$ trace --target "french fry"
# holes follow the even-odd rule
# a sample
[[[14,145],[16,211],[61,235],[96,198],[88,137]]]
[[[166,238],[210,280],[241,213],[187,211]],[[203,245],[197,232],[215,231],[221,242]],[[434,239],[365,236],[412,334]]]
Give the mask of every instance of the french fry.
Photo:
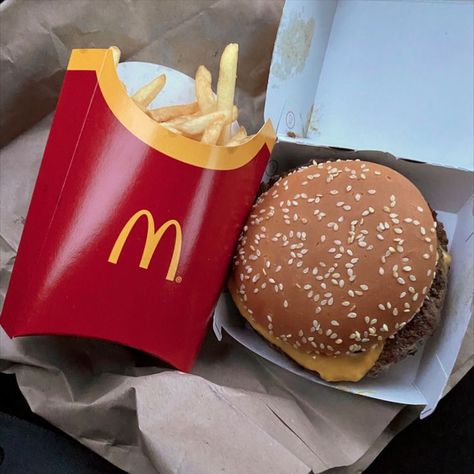
[[[217,86],[217,111],[226,111],[230,114],[232,110],[234,103],[235,88],[238,56],[238,44],[232,43],[227,45],[222,54],[220,62],[219,76]],[[229,141],[230,133],[230,124],[226,124],[217,143],[224,144]]]
[[[232,108],[232,113],[231,117],[229,117],[227,122],[226,123],[226,124],[230,124],[235,121],[237,120],[239,114],[239,110],[235,104]]]
[[[243,139],[247,137],[247,132],[245,128],[246,127],[241,126],[239,129],[239,131],[234,134],[230,139],[229,143],[232,142],[236,141],[238,142]]]
[[[199,116],[200,115],[189,114],[191,115],[185,115],[178,117],[175,118],[165,122],[161,122],[173,127],[179,126],[180,125]]]
[[[224,126],[224,120],[216,120],[215,122],[210,124],[205,130],[201,138],[201,142],[203,143],[215,145],[221,133]]]
[[[181,123],[171,122],[167,122],[179,130],[188,135],[197,135],[204,132],[205,129],[211,124],[219,120],[225,121],[227,118],[227,114],[224,112],[214,112],[207,114],[193,117]]]
[[[197,69],[195,77],[195,90],[196,100],[190,103],[156,108],[148,111],[150,104],[161,91],[166,83],[166,77],[163,73],[135,92],[131,97],[140,109],[150,117],[171,132],[189,137],[207,144],[216,144],[228,146],[236,146],[250,140],[244,127],[240,127],[237,133],[231,136],[231,125],[238,118],[239,110],[234,104],[235,89],[238,57],[238,44],[233,43],[226,46],[221,56],[218,82],[217,87],[217,96],[212,90],[212,77],[210,72],[205,66],[201,65]],[[115,66],[119,64],[121,52],[117,46],[110,46]]]
[[[199,135],[202,134],[207,127],[216,121],[223,120],[224,124],[236,120],[238,112],[238,108],[234,107],[232,116],[230,119],[227,112],[213,112],[209,114],[202,115],[199,113],[179,117],[163,123],[167,126],[175,128],[182,131],[186,136],[190,136],[194,138]]]
[[[167,123],[160,123],[160,125],[161,125],[168,130],[176,134],[181,135],[182,133],[178,130],[175,128],[171,126],[166,124]]]
[[[112,46],[108,49],[111,49],[115,66],[116,68],[119,63],[121,55],[121,50],[116,46]]]
[[[140,106],[146,108],[150,104],[163,88],[166,82],[166,77],[163,73],[150,82],[142,87],[132,95],[132,99]]]
[[[211,74],[208,69],[204,65],[200,65],[197,70],[195,78],[195,91],[196,97],[201,113],[206,114],[212,112],[216,110],[217,103],[212,90],[212,78]]]
[[[116,46],[112,46],[109,48],[112,52],[112,54],[115,67],[117,68],[118,65],[120,61],[121,54],[121,50]],[[120,83],[127,94],[128,95],[126,87],[124,83],[120,81]]]
[[[194,113],[198,111],[199,107],[197,102],[187,104],[170,106],[157,108],[152,110],[147,111],[148,115],[156,121],[159,122],[165,122],[176,118],[185,115],[189,115]]]

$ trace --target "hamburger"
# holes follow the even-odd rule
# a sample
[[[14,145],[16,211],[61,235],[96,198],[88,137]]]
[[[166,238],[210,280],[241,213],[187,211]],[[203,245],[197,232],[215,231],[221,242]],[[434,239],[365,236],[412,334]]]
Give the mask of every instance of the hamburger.
[[[306,369],[316,373],[326,381],[358,381],[367,375],[377,375],[394,363],[415,352],[420,342],[433,333],[439,322],[447,286],[447,277],[450,261],[447,251],[447,238],[443,227],[416,186],[398,172],[378,164],[356,160],[319,163],[314,162],[298,168],[279,178],[260,194],[239,239],[229,284],[230,293],[241,314],[255,330],[271,344]]]

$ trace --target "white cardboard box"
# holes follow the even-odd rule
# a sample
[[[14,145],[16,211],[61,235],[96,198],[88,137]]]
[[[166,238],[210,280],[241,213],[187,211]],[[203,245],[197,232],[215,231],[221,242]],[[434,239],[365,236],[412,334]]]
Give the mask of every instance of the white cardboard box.
[[[473,169],[474,90],[473,83],[474,34],[473,29],[474,5],[471,1],[436,1],[422,2],[353,0],[345,1],[290,0],[285,5],[274,49],[264,114],[272,119],[282,137],[289,131],[308,139],[309,143],[355,149],[388,150],[396,156],[431,163]]]
[[[445,226],[450,240],[449,249],[453,259],[442,325],[417,353],[392,367],[377,379],[365,379],[357,383],[328,383],[306,371],[272,348],[247,326],[227,294],[223,294],[216,308],[213,328],[220,339],[223,329],[244,346],[268,360],[315,383],[366,396],[399,403],[425,406],[421,416],[427,416],[435,409],[451,372],[473,310],[474,268],[473,171],[473,85],[472,53],[473,47],[472,2],[435,2],[305,1],[293,0],[286,3],[274,48],[265,109],[266,118],[271,118],[277,129],[278,139],[267,174],[271,175],[305,163],[311,159],[362,159],[387,165],[405,175],[418,186]],[[377,151],[351,151],[356,150],[388,150],[393,154]],[[296,133],[297,138],[288,137],[288,132]]]

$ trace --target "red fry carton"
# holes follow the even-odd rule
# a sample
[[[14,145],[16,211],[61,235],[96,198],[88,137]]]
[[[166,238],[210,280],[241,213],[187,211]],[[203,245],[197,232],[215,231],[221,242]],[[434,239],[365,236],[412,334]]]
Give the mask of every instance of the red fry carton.
[[[174,134],[153,121],[128,97],[117,75],[110,50],[89,49],[72,52],[29,210],[0,322],[10,337],[43,334],[72,335],[104,339],[143,350],[161,358],[181,370],[190,370],[223,284],[238,235],[256,194],[276,138],[269,121],[253,139],[238,147],[224,147],[208,145]]]

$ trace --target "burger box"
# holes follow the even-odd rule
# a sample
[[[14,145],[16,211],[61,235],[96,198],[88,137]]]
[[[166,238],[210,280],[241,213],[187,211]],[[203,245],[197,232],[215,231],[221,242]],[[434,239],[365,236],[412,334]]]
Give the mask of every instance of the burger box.
[[[236,147],[206,145],[168,131],[149,117],[130,99],[120,80],[131,94],[163,72],[167,74],[167,85],[151,107],[195,101],[193,79],[163,66],[136,62],[118,64],[118,74],[109,49],[91,49],[72,52],[29,209],[0,322],[10,337],[47,334],[91,337],[115,342],[148,352],[185,371],[191,367],[222,288],[238,235],[259,187],[275,138],[271,123],[267,122],[252,140]]]
[[[310,160],[361,159],[383,164],[398,171],[417,185],[446,227],[452,259],[448,291],[440,327],[415,354],[390,368],[377,378],[366,378],[356,383],[327,383],[299,366],[277,351],[246,325],[228,294],[222,296],[215,311],[214,330],[219,339],[224,331],[255,354],[312,382],[365,396],[399,403],[424,406],[420,417],[428,416],[435,409],[451,372],[473,311],[474,275],[473,182],[473,44],[472,3],[449,3],[342,1],[325,2],[292,0],[285,5],[274,48],[264,114],[277,126],[277,142],[265,177],[306,163]],[[463,167],[449,166],[456,159]]]

